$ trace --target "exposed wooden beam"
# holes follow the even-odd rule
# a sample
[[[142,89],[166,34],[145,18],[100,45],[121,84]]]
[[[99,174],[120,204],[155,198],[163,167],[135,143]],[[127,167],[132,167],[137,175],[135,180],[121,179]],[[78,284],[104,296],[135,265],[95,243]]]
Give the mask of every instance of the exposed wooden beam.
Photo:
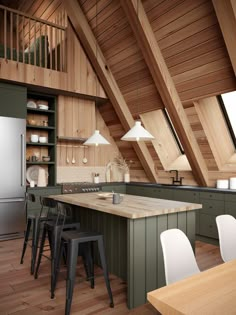
[[[234,0],[212,0],[214,7],[219,23],[224,39],[229,55],[234,70],[235,76],[236,74],[236,1]]]
[[[134,120],[119,88],[108,66],[101,50],[83,12],[80,7],[77,0],[65,0],[65,6],[67,13],[76,33],[80,40],[99,78],[101,83],[109,98],[125,130],[129,130],[134,124]],[[157,182],[158,178],[155,169],[154,162],[145,143],[141,142],[133,143],[134,149],[150,181]]]
[[[206,186],[208,185],[208,171],[204,160],[194,135],[174,84],[159,47],[152,29],[140,0],[120,0],[122,6],[125,12],[134,33],[147,65],[151,73],[156,86],[173,122],[174,126],[183,146],[184,150],[192,169],[195,178],[199,185]]]

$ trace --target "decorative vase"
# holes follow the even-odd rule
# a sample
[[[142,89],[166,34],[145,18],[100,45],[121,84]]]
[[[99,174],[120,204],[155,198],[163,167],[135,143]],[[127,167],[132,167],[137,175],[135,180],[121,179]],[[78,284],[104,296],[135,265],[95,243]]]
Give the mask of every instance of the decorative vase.
[[[130,182],[130,174],[129,173],[125,173],[124,176],[124,182]]]

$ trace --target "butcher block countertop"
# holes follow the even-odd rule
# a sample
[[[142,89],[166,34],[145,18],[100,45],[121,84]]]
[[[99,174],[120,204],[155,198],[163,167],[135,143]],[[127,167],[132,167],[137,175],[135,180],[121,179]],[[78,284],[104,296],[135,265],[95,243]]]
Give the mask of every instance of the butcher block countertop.
[[[50,197],[58,201],[82,207],[88,208],[115,215],[131,219],[135,219],[161,215],[180,212],[189,211],[202,208],[201,204],[183,202],[168,200],[147,197],[125,194],[123,194],[123,201],[119,204],[112,204],[112,194],[107,198],[102,198],[99,193],[82,193],[78,194],[54,195]]]

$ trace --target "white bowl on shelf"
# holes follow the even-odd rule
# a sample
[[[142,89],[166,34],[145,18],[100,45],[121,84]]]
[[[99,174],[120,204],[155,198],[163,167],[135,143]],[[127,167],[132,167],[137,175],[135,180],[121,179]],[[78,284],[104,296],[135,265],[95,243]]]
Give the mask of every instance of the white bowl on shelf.
[[[40,137],[39,138],[39,142],[42,143],[47,143],[48,140],[47,137],[42,136]]]
[[[48,108],[48,105],[42,104],[38,104],[38,108],[42,110],[48,110],[49,106]]]

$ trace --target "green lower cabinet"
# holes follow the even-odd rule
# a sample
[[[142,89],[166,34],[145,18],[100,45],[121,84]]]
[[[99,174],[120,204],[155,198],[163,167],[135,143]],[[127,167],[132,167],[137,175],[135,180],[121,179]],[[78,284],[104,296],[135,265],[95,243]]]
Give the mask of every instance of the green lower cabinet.
[[[226,201],[225,204],[225,214],[227,214],[231,215],[236,218],[236,202],[228,201]]]
[[[218,233],[216,223],[216,216],[212,215],[202,214],[200,214],[199,219],[199,235],[218,239]]]
[[[199,210],[199,228],[197,234],[208,237],[218,239],[218,232],[216,222],[216,217],[225,213],[225,207],[224,194],[220,193],[214,193],[200,192],[200,201],[198,201],[202,204],[202,208],[203,209]],[[202,198],[202,200],[201,197],[206,197],[210,199],[208,199]]]
[[[145,187],[137,185],[127,185],[126,189],[126,193],[129,194],[133,195],[146,196],[146,197],[149,196],[149,191],[150,187]]]
[[[225,206],[224,204],[224,200],[213,200],[203,199],[205,200],[201,200],[201,202],[203,206],[201,210],[200,209],[201,213],[202,213],[210,215],[215,215],[215,216],[219,215],[224,214],[224,210]]]
[[[107,192],[112,192],[124,194],[126,193],[126,188],[125,184],[120,184],[122,185],[108,185],[102,186],[102,191]]]
[[[161,199],[173,200],[173,195],[174,191],[173,189],[165,188],[156,188],[156,193],[154,197],[153,195],[153,197]]]
[[[136,195],[142,196],[155,198],[164,199],[170,200],[173,199],[173,189],[163,188],[155,187],[154,189],[152,186],[142,187],[144,186],[134,185],[127,185],[126,190],[126,192],[127,194]]]
[[[52,186],[50,187],[42,187],[28,188],[26,192],[34,194],[36,198],[36,202],[28,202],[27,207],[27,215],[31,215],[33,214],[38,215],[40,212],[41,207],[40,202],[40,196],[44,196],[55,195],[61,194],[61,186]]]

